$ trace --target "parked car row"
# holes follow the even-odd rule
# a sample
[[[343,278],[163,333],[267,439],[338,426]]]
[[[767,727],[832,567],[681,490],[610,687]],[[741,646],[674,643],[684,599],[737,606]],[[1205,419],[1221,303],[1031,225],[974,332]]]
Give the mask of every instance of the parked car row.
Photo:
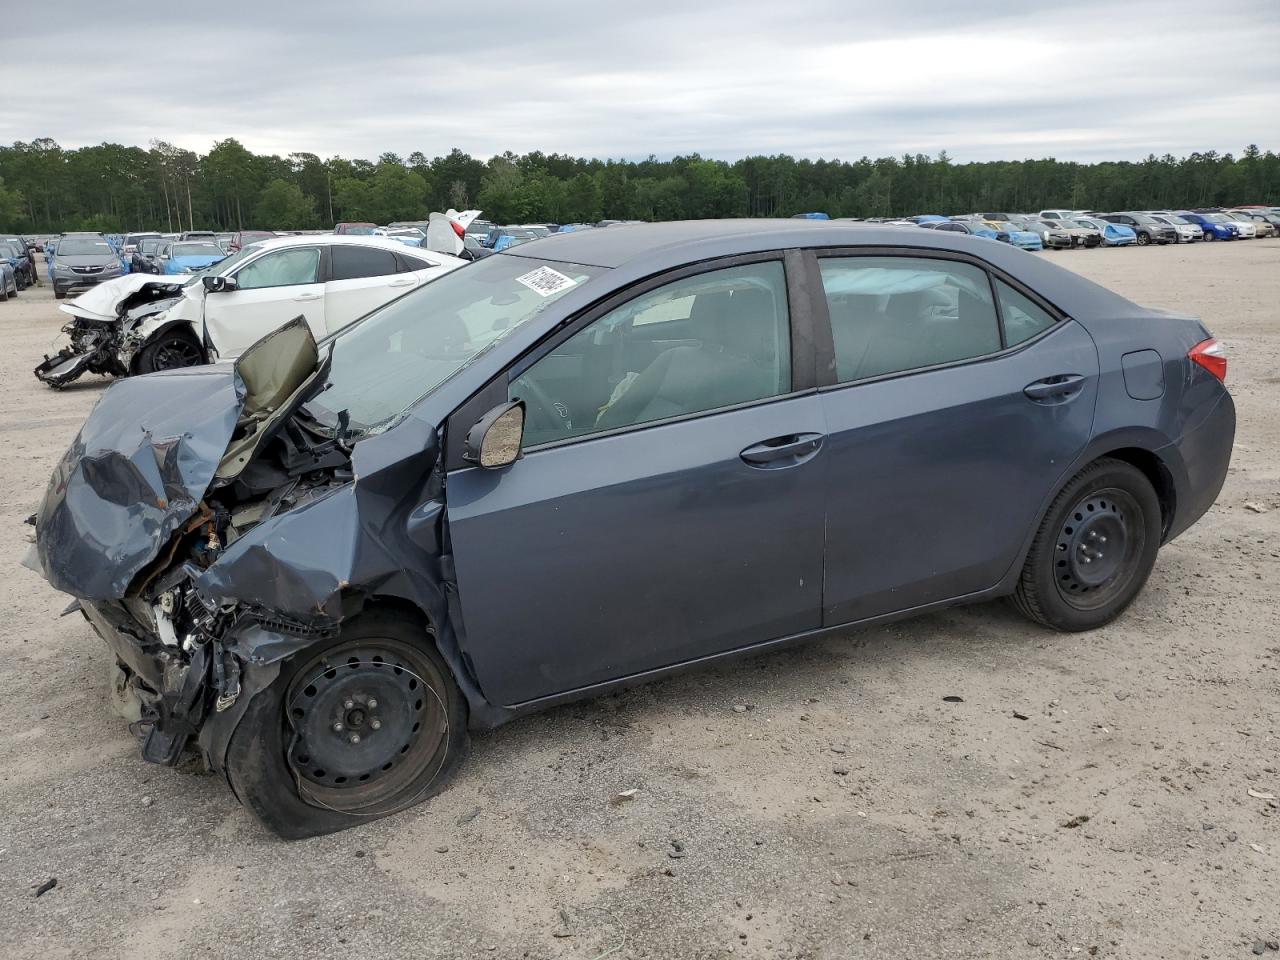
[[[877,218],[873,222],[969,234],[996,240],[1027,250],[1090,248],[1099,246],[1162,245],[1203,241],[1245,239],[1280,235],[1280,207],[1254,206],[1228,209],[1119,211],[1105,212],[1047,209],[1033,215],[1002,212],[986,212],[946,217],[932,213],[896,220]],[[819,214],[805,214],[804,218],[821,219]]]

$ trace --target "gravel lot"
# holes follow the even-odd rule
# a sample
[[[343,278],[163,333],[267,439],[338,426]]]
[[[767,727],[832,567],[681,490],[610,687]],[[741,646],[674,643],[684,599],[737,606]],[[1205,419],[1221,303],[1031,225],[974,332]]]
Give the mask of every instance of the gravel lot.
[[[0,934],[9,957],[372,957],[615,958],[1083,957],[1214,958],[1252,956],[1280,937],[1280,804],[1248,794],[1280,794],[1280,239],[1043,254],[1142,303],[1198,312],[1230,347],[1230,384],[1241,416],[1233,468],[1216,508],[1162,553],[1147,589],[1120,622],[1095,633],[1059,637],[1030,626],[1001,604],[960,609],[745,661],[527,719],[474,739],[472,756],[451,790],[413,811],[335,836],[286,845],[267,835],[218,781],[195,770],[149,767],[105,701],[106,649],[79,617],[57,618],[67,600],[19,565],[31,513],[55,463],[105,384],[96,377],[55,393],[30,376],[61,324],[48,286],[0,306],[6,344],[0,355],[0,610],[8,627],[0,641]],[[34,886],[56,876],[57,887],[36,898]]]

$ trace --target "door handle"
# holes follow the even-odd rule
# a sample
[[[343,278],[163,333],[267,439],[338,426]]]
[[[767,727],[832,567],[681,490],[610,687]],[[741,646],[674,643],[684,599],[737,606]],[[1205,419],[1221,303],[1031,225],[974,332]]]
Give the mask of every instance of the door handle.
[[[1062,402],[1075,396],[1083,390],[1085,379],[1081,374],[1059,374],[1039,380],[1027,385],[1022,392],[1030,399],[1037,402],[1048,403]]]
[[[395,287],[400,287],[413,285],[417,282],[412,278],[405,278],[403,279],[398,279],[389,283],[388,286]]]
[[[740,452],[740,458],[749,465],[769,468],[788,466],[803,462],[818,451],[824,438],[822,434],[806,433],[779,436],[750,446]]]
[[[318,300],[322,298],[322,294],[310,293],[302,294],[294,298],[294,302],[306,302]]]

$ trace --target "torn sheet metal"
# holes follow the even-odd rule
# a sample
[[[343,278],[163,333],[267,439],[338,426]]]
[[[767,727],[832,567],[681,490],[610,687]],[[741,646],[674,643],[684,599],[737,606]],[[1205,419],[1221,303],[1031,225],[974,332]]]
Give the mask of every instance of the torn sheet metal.
[[[233,435],[245,397],[244,385],[230,364],[177,370],[116,382],[104,393],[55,470],[37,516],[35,531],[43,574],[56,589],[82,599],[101,600],[123,597],[136,574],[153,559],[195,512]]]
[[[130,274],[94,287],[75,299],[59,306],[72,317],[62,328],[70,341],[54,355],[46,355],[33,372],[38,379],[55,388],[64,387],[87,372],[124,378],[134,371],[134,358],[156,332],[170,323],[168,310],[183,300],[182,284],[186,281],[162,281],[146,274]]]

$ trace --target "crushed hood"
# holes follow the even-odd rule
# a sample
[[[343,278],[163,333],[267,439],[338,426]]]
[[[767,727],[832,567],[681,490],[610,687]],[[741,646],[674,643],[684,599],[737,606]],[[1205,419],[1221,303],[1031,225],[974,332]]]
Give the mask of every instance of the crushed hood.
[[[178,290],[190,277],[184,277],[165,280],[150,274],[129,274],[99,284],[72,300],[60,305],[61,310],[73,316],[100,321],[110,321],[118,318],[123,305],[141,291],[148,295],[162,296],[176,294]]]
[[[225,459],[241,468],[252,457],[266,421],[296,395],[319,364],[316,346],[304,319],[298,318],[256,342],[235,363],[177,369],[116,382],[105,392],[54,471],[35,520],[38,559],[41,572],[56,589],[84,600],[103,600],[123,597],[137,574],[153,561],[174,535],[200,508],[201,500],[218,475],[237,472]]]

